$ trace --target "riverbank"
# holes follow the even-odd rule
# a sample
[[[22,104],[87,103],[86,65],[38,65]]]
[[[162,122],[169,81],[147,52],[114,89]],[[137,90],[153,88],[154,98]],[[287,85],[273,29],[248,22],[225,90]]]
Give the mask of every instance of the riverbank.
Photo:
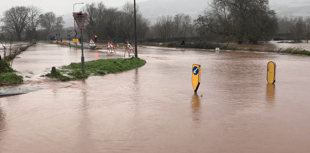
[[[85,62],[85,73],[84,75],[81,71],[81,63],[72,63],[69,65],[60,67],[57,71],[56,69],[56,73],[49,73],[45,75],[46,77],[53,78],[60,81],[67,81],[80,79],[87,78],[90,76],[97,76],[120,72],[134,69],[142,66],[146,64],[146,61],[139,58],[119,58],[117,59],[102,59],[91,61]]]

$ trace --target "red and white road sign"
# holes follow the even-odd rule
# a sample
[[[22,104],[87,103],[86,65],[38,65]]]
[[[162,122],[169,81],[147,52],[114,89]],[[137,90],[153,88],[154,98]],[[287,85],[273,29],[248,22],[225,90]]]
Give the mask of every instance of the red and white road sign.
[[[89,44],[95,44],[95,42],[91,39],[90,38]]]
[[[73,16],[80,30],[82,30],[85,22],[87,18],[87,14],[74,14]]]

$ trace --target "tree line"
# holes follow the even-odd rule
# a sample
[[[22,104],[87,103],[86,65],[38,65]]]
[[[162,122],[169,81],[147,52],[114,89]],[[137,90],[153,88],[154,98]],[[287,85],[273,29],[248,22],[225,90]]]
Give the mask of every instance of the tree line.
[[[279,25],[278,32],[278,36],[283,38],[278,38],[281,39],[288,39],[296,41],[294,42],[299,42],[302,40],[309,40],[310,36],[309,31],[310,33],[310,17],[302,18],[304,17],[287,16],[283,16],[285,17],[279,17],[278,19]]]
[[[181,13],[176,15],[165,15],[158,17],[154,24],[144,17],[137,6],[137,36],[139,41],[154,38],[158,38],[162,41],[169,41],[175,38],[182,38],[197,37],[202,41],[230,42],[247,43],[257,43],[260,41],[269,41],[277,36],[282,37],[284,35],[296,41],[303,39],[308,39],[310,27],[310,17],[306,18],[298,17],[277,17],[276,12],[269,8],[269,0],[212,0],[211,4],[206,9],[206,10],[195,19],[191,19],[189,15]],[[16,38],[17,40],[28,39],[43,39],[50,35],[55,35],[55,33],[62,33],[62,37],[66,36],[66,30],[74,31],[73,26],[64,30],[64,21],[62,16],[57,16],[52,12],[42,13],[41,9],[34,6],[27,7],[21,6],[17,6],[5,11],[0,21],[0,38]],[[97,34],[99,40],[105,40],[123,42],[130,40],[134,40],[134,6],[130,3],[126,3],[120,10],[112,7],[108,8],[102,2],[87,4],[82,10],[83,13],[89,14],[84,27],[84,36],[87,40]]]
[[[29,40],[34,39],[38,39],[40,35],[45,36],[54,31],[62,29],[64,24],[63,18],[60,16],[57,17],[55,13],[53,12],[42,13],[42,11],[40,8],[33,6],[28,7],[22,6],[16,6],[18,7],[13,7],[8,10],[4,12],[2,19],[1,17],[0,39],[9,39],[20,40],[24,39]]]

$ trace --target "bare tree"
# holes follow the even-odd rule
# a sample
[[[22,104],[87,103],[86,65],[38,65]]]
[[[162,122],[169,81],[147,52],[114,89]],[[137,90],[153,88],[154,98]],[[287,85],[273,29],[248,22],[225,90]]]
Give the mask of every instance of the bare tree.
[[[310,25],[310,17],[307,17],[305,20],[305,24],[306,34],[306,38],[308,44],[309,37]]]
[[[44,28],[46,30],[47,34],[48,34],[54,31],[54,30],[58,31],[62,29],[65,22],[63,21],[63,17],[59,16],[60,17],[56,17],[56,14],[53,12],[48,12],[44,14],[42,14],[39,16],[39,20],[40,26]]]
[[[29,8],[29,12],[28,23],[26,29],[26,38],[30,40],[35,39],[37,39],[38,38],[37,31],[36,31],[38,26],[39,26],[40,15],[42,11],[40,8],[34,6],[30,6]]]
[[[18,7],[13,7],[10,9],[4,12],[4,16],[1,20],[3,23],[4,21],[4,26],[8,33],[15,34],[18,40],[21,40],[21,37],[25,29],[28,24],[28,20],[29,14],[30,9],[26,7],[22,6],[16,6]]]
[[[165,16],[162,16],[157,18],[157,21],[154,27],[155,27],[159,34],[161,38],[168,39],[166,38],[171,38],[173,30],[174,25],[173,21],[173,17],[169,15]]]
[[[134,38],[134,10],[133,12],[134,7],[133,4],[127,2],[124,6],[122,10],[118,10],[117,8],[107,8],[101,3],[95,4],[97,3],[87,4],[82,10],[88,14],[87,21],[85,25],[86,30],[88,35],[91,36],[95,34],[98,36],[98,39],[105,39],[105,40],[109,39],[114,41],[121,39],[124,43],[126,40]],[[139,38],[144,38],[148,31],[149,21],[143,18],[138,9],[137,10],[137,34]]]
[[[248,41],[251,43],[256,43],[260,40],[264,40],[269,39],[276,33],[277,27],[277,19],[273,10],[270,10],[268,4],[269,4],[268,0],[213,0],[211,7],[206,11],[205,11],[204,15],[200,15],[196,21],[195,19],[195,24],[198,30],[206,34],[210,34],[211,33],[215,35],[220,35],[225,37],[230,35],[234,36],[237,40],[240,45],[244,41]]]

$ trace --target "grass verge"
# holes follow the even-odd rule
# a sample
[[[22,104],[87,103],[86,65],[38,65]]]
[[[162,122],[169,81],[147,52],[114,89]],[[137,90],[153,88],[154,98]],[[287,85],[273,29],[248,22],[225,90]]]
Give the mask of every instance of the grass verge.
[[[282,51],[279,52],[285,53],[294,54],[309,55],[310,55],[310,51],[304,50],[306,49],[294,48],[288,48]]]
[[[184,45],[182,45],[178,42],[171,42],[169,43],[143,43],[140,45],[152,46],[167,47],[184,48],[191,48],[208,49],[212,49],[219,48],[225,50],[238,50],[237,48],[228,46],[228,45],[217,44],[207,43],[203,42],[205,43],[187,43]]]
[[[23,77],[16,74],[16,71],[11,68],[9,64],[5,60],[1,60],[0,63],[1,63],[0,66],[0,86],[11,85],[19,84],[23,82]]]
[[[232,44],[226,45],[220,44],[200,43],[188,44],[184,45],[180,45],[180,43],[176,42],[172,42],[170,43],[161,43],[163,44],[155,43],[142,43],[141,45],[153,46],[166,47],[185,48],[191,48],[210,49],[214,49],[218,47],[219,48],[222,50],[237,50],[252,51],[271,52],[275,52],[284,53],[293,54],[310,55],[310,51],[304,50],[306,49],[296,48],[289,48],[282,50],[277,50],[275,46],[271,44],[258,44],[254,45],[246,44]]]
[[[140,67],[144,65],[145,65],[146,61],[139,58],[121,58],[117,59],[103,59],[92,61],[85,62],[85,74],[82,73],[81,68],[81,63],[71,63],[70,65],[61,67],[56,70],[56,73],[52,74],[53,73],[49,73],[45,75],[46,77],[55,78],[60,81],[67,81],[80,79],[87,78],[90,76],[98,76],[107,74],[111,73],[115,73],[129,70]]]

